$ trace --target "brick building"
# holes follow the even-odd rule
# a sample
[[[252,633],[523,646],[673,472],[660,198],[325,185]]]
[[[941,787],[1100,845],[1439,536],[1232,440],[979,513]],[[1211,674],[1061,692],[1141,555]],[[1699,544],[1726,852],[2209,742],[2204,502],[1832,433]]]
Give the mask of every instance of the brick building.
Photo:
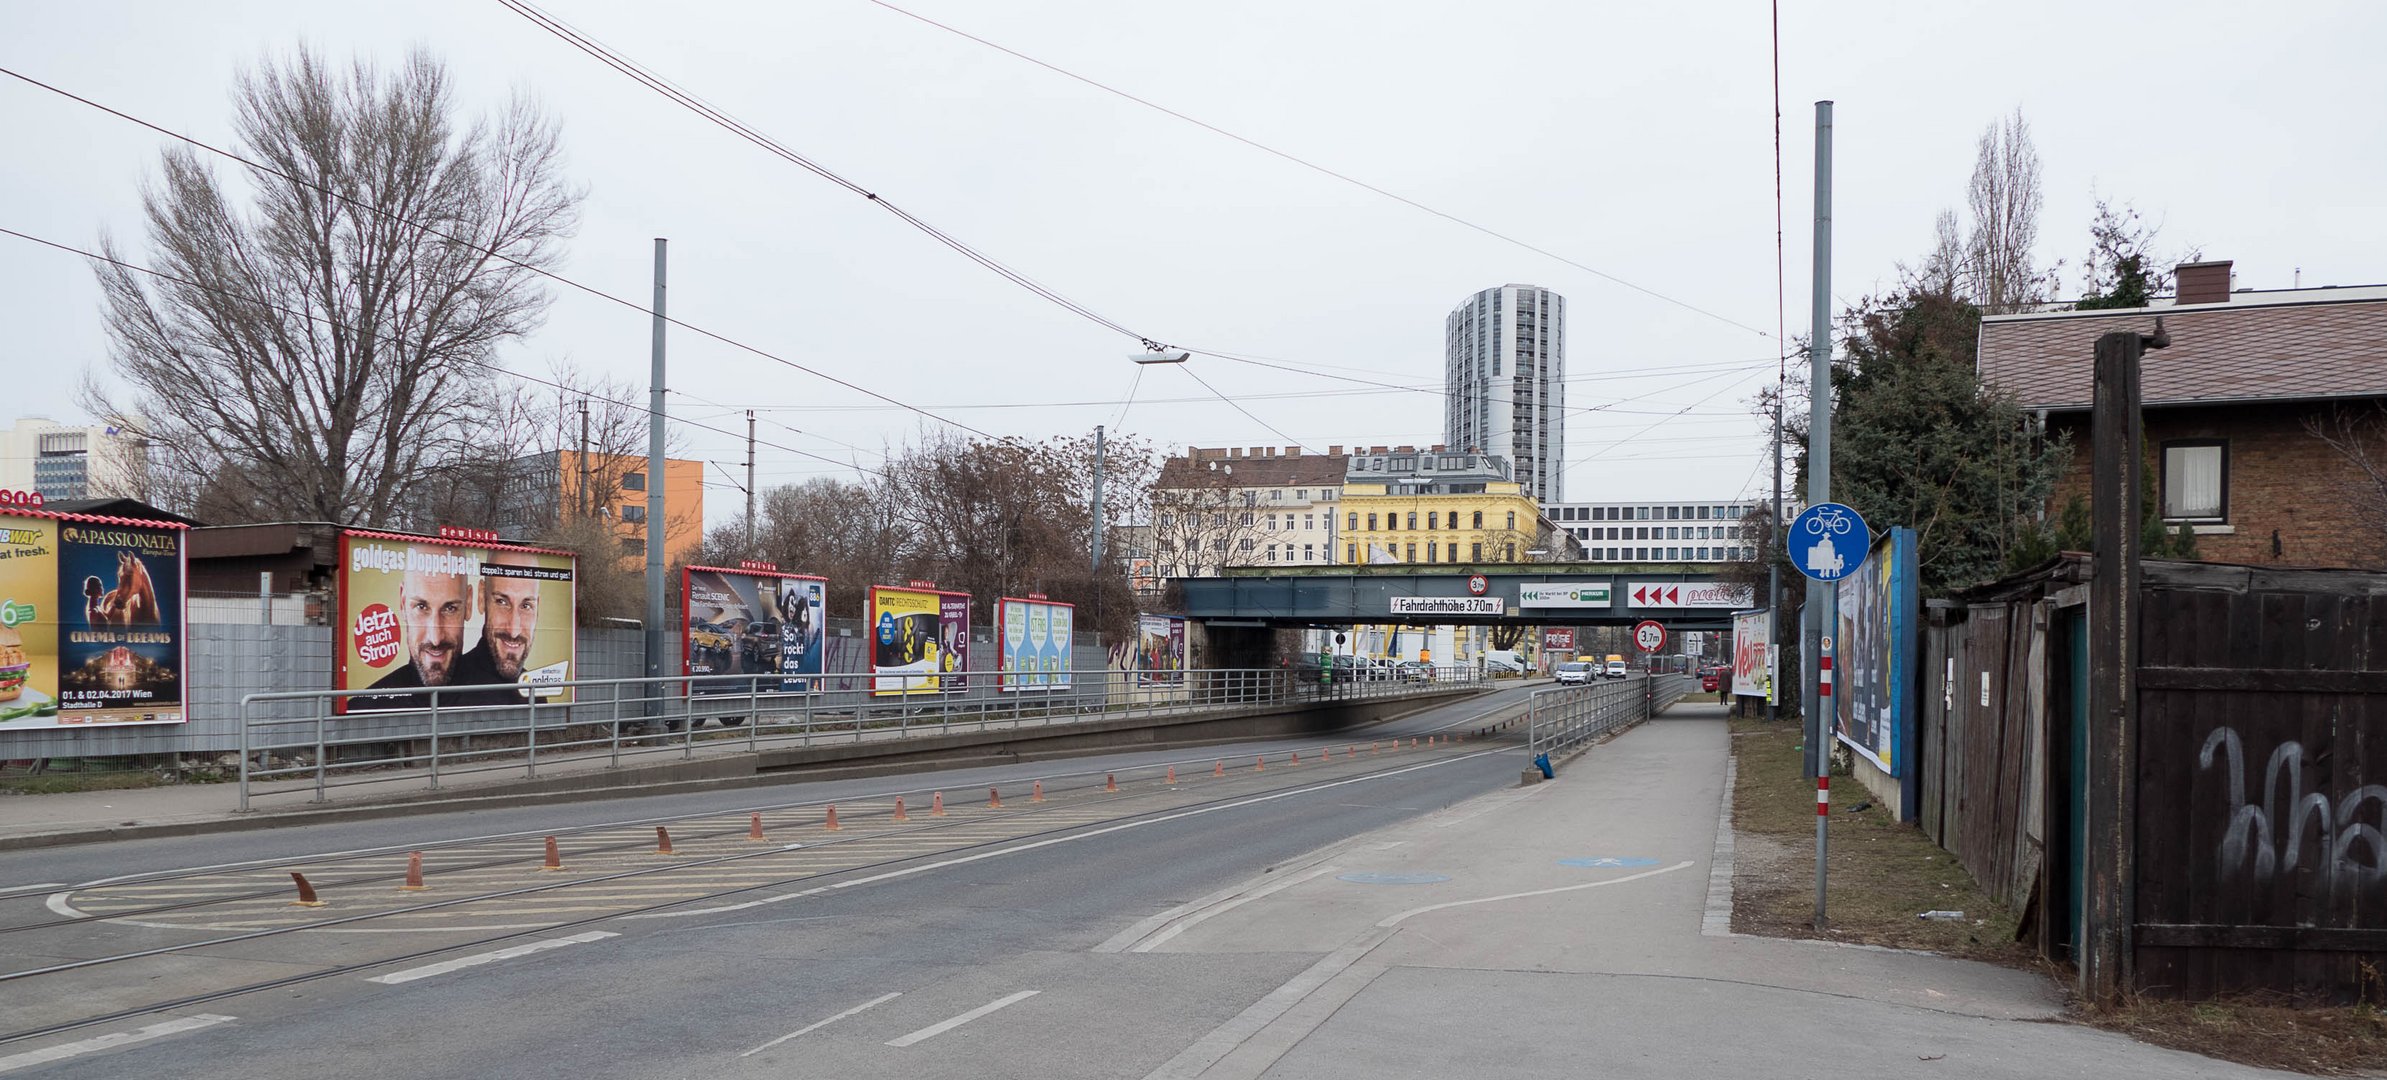
[[[1983,378],[2041,417],[2051,433],[2069,433],[2076,453],[2053,501],[2059,509],[2074,496],[2087,497],[2094,342],[2105,333],[2121,331],[2151,332],[2159,315],[2172,341],[2168,348],[2146,353],[2141,378],[2150,483],[2167,522],[2193,527],[2199,557],[2208,561],[2302,567],[2387,567],[2387,538],[2380,530],[2380,488],[2351,458],[2316,435],[2314,427],[2351,419],[2387,457],[2387,287],[2231,292],[2228,261],[2181,265],[2178,297],[2137,309],[2035,313],[1986,317],[1979,336],[1978,365]]]

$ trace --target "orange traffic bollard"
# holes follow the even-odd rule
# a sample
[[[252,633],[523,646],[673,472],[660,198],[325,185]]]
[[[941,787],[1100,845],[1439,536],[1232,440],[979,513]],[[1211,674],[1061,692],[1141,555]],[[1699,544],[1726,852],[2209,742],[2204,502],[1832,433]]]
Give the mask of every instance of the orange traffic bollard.
[[[931,812],[932,816],[941,817],[946,815],[942,793],[941,791],[933,793]]]
[[[1032,788],[1031,801],[1037,803],[1045,802],[1041,780],[1037,780],[1033,784]]]
[[[1177,783],[1176,773],[1173,764],[1167,768],[1166,783],[1173,786]]]
[[[826,806],[826,817],[824,827],[824,831],[837,831],[841,829],[838,819],[836,808],[833,803]]]
[[[657,854],[670,855],[675,853],[667,828],[659,825],[656,829],[657,837]]]
[[[1118,788],[1115,778],[1115,774],[1106,774],[1106,779],[1105,792],[1117,792]]]
[[[1290,754],[1290,764],[1296,766],[1300,765],[1301,761],[1297,750]]]
[[[408,865],[404,883],[400,887],[401,891],[423,891],[427,888],[423,880],[423,872],[422,855],[420,851],[411,851],[408,857]]]
[[[1223,763],[1223,759],[1218,759],[1214,765],[1213,777],[1223,777],[1225,774]]]
[[[291,872],[299,897],[288,906],[313,907],[327,907],[324,901],[319,900],[315,891],[302,873],[295,871]]]
[[[899,822],[909,821],[903,798],[898,796],[895,800],[892,820]]]
[[[1371,741],[1371,754],[1376,754],[1380,752],[1380,743],[1377,741]]]
[[[1265,761],[1264,756],[1259,756],[1255,762],[1255,771],[1265,771]]]
[[[750,812],[750,826],[747,839],[751,841],[764,841],[766,837],[764,831],[760,812]]]
[[[545,839],[545,855],[543,864],[539,869],[543,871],[561,871],[565,868],[561,864],[558,844],[556,838],[548,835]]]
[[[990,787],[988,807],[999,810],[1002,806],[998,789]]]

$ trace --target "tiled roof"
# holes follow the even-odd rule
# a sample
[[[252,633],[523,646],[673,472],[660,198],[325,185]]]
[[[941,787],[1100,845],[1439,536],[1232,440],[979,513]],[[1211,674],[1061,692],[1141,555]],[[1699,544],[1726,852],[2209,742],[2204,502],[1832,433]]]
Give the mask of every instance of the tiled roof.
[[[2013,395],[2025,409],[2076,409],[2091,405],[2095,342],[2103,334],[2118,331],[2151,332],[2159,315],[2171,341],[2168,348],[2146,352],[2142,367],[2142,401],[2149,405],[2387,395],[2387,300],[2269,304],[2220,304],[2101,313],[2010,316],[1985,319],[1980,332],[1978,365],[1984,380]]]
[[[1340,454],[1301,454],[1286,456],[1210,456],[1217,451],[1204,451],[1204,457],[1198,462],[1189,457],[1173,457],[1164,462],[1155,486],[1165,488],[1212,486],[1235,488],[1297,486],[1339,487],[1343,484],[1349,456]]]

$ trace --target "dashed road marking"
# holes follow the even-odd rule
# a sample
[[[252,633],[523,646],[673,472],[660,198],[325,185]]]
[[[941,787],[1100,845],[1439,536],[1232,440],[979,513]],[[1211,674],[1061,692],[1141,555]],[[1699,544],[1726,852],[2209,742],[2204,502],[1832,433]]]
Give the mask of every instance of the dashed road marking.
[[[902,992],[891,992],[880,997],[853,1007],[741,1053],[740,1057],[750,1057],[806,1034],[855,1015],[900,996]]]
[[[619,936],[614,932],[590,931],[561,938],[547,939],[377,976],[368,977],[365,981],[387,985],[395,985],[491,963],[503,961],[580,943],[589,943]]]
[[[1040,990],[1024,990],[998,999],[987,1004],[886,1042],[887,1046],[901,1048],[915,1045],[1039,994]]]
[[[202,1029],[235,1021],[234,1017],[209,1014],[198,1014],[160,1022],[133,1031],[113,1033],[0,1058],[0,1073],[51,1063],[96,1052]]]

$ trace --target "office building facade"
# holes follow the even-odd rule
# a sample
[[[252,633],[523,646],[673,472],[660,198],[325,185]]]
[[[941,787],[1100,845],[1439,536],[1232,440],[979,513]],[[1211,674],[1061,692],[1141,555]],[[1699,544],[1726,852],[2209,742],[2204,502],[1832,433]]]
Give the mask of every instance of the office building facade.
[[[1524,495],[1546,505],[1563,499],[1566,301],[1562,296],[1537,286],[1512,284],[1480,291],[1446,317],[1446,400],[1445,445],[1457,450],[1478,452],[1508,459]]]
[[[1762,513],[1761,504],[1749,501],[1691,503],[1647,501],[1558,504],[1545,507],[1545,512],[1558,529],[1575,537],[1585,550],[1585,561],[1633,564],[1664,563],[1711,563],[1754,560],[1758,532],[1743,520]]]

